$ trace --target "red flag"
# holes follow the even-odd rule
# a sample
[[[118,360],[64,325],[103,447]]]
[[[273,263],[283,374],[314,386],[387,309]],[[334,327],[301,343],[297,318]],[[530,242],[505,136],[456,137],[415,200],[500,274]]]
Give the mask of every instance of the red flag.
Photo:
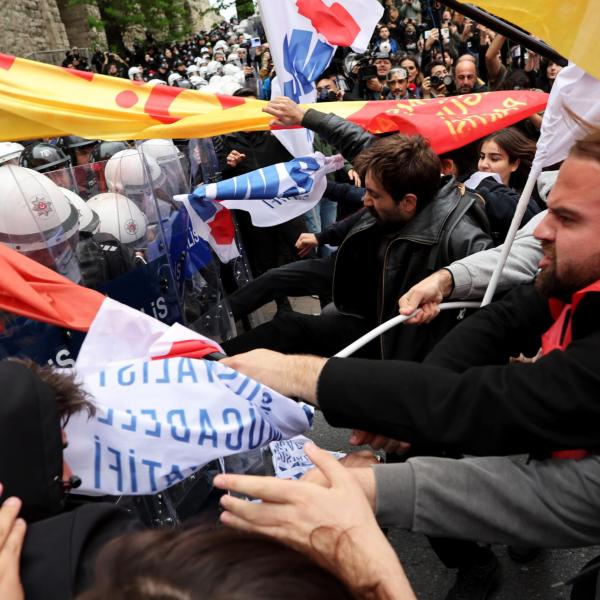
[[[345,115],[334,108],[334,112],[363,127],[372,133],[386,133],[398,131],[407,134],[420,134],[429,140],[434,151],[440,154],[458,148],[526,118],[531,115],[544,110],[548,100],[548,94],[535,91],[501,91],[426,100],[378,101],[340,103]],[[352,107],[343,105],[355,105],[356,109],[352,112]],[[317,109],[324,110],[320,104]]]
[[[62,327],[82,331],[88,330],[105,298],[101,293],[80,286],[42,265],[0,244],[0,309],[15,314]]]
[[[95,332],[91,339],[89,334],[84,342],[85,361],[97,364],[115,357],[120,354],[126,357],[149,357],[156,359],[178,356],[201,358],[209,354],[223,351],[218,344],[178,324],[171,327],[132,308],[107,298],[101,293],[76,284],[44,266],[0,243],[0,310],[67,329]]]

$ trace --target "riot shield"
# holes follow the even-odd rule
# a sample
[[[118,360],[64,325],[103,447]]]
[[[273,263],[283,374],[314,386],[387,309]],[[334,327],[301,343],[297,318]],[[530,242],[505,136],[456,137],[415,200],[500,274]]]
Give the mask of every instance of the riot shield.
[[[9,165],[0,167],[0,188],[3,199],[0,205],[0,243],[13,249],[78,283],[82,279],[76,256],[76,249],[79,242],[79,217],[77,209],[70,204],[61,191],[49,178],[35,171],[18,166]],[[47,362],[71,367],[82,340],[82,336],[22,317],[1,312],[0,317],[0,358],[16,355],[25,356],[43,364]]]
[[[165,170],[151,154],[138,148],[131,148],[116,153],[105,164],[95,163],[103,170],[107,191],[89,199],[88,204],[100,217],[99,233],[116,239],[122,250],[122,255],[128,258],[131,266],[97,287],[101,291],[168,324],[183,322],[181,273],[184,265],[186,249],[186,216],[174,202],[170,190],[184,185],[182,173],[179,179],[171,172],[168,180]],[[102,245],[110,244],[110,240],[103,238],[99,240]]]
[[[0,170],[0,188],[5,199],[0,205],[0,242],[66,276],[74,282],[94,288],[123,303],[138,309],[168,324],[183,322],[182,284],[178,286],[172,255],[178,256],[182,283],[187,250],[187,214],[176,206],[160,186],[162,172],[156,163],[148,165],[142,154],[132,149],[134,155],[122,164],[118,159],[111,164],[112,189],[90,197],[87,202],[77,193],[82,189],[78,183],[80,166],[42,174],[22,167],[6,166]],[[1,315],[0,356],[25,355],[41,363],[49,362],[62,366],[72,366],[84,336],[12,315]],[[174,231],[180,230],[179,238],[170,229],[172,222]],[[54,182],[64,184],[62,190]],[[167,200],[159,200],[162,193]]]
[[[221,180],[221,172],[218,158],[211,138],[189,140],[189,160],[191,167],[191,178],[195,186],[205,183],[213,183]],[[238,225],[235,211],[230,211],[235,229],[235,239],[240,255],[221,267],[221,277],[226,292],[231,293],[247,284],[253,277]],[[248,319],[247,329],[259,325],[262,321],[258,320],[256,315],[250,315]]]

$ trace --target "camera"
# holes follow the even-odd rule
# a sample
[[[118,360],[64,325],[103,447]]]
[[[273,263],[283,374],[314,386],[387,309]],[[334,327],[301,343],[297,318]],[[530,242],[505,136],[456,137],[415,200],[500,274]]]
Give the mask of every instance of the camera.
[[[436,75],[432,75],[430,78],[431,86],[434,88],[439,88],[442,84],[448,88],[452,85],[453,81],[452,77],[449,75],[443,76],[445,77],[440,77]]]
[[[318,95],[316,101],[319,102],[334,102],[338,100],[336,92],[327,90],[328,89],[323,89]]]
[[[372,79],[377,78],[377,68],[372,65],[367,65],[360,68],[359,73],[359,79],[364,81]]]

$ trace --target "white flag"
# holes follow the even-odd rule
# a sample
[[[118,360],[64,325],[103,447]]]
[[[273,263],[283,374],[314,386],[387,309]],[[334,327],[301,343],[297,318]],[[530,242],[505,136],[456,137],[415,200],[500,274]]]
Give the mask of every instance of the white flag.
[[[600,124],[600,81],[573,64],[569,65],[560,71],[552,88],[542,122],[541,134],[537,144],[537,150],[533,164],[532,171],[537,171],[544,167],[558,163],[566,158],[575,141],[585,135],[586,131],[575,122],[567,112],[566,108],[588,122],[596,125]]]
[[[95,417],[89,420],[86,415],[73,415],[66,428],[69,444],[64,456],[74,472],[82,479],[81,492],[85,494],[152,494],[180,481],[213,459],[258,448],[273,441],[287,439],[310,429],[313,409],[289,399],[220,363],[198,358],[223,350],[217,343],[179,324],[170,326],[107,297],[100,307],[89,329],[76,362],[75,371],[97,409]]]
[[[121,495],[154,494],[183,480],[214,459],[259,448],[273,441],[291,438],[311,428],[312,410],[295,402],[218,362],[180,357],[159,360],[136,359],[111,363],[83,378],[83,386],[90,394],[96,407],[96,415],[90,419],[80,413],[72,417],[66,427],[69,444],[64,458],[83,482],[77,493]]]

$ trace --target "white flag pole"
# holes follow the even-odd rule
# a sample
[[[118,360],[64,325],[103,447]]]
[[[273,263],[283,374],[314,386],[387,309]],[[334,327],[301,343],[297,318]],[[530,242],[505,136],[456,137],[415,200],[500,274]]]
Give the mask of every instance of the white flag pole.
[[[534,165],[531,170],[517,206],[497,264],[491,278],[482,301],[481,306],[485,306],[490,303],[497,287],[499,278],[508,258],[513,242],[518,231],[527,208],[534,187],[541,170],[540,166]]]
[[[421,308],[407,316],[403,315],[399,315],[390,319],[359,338],[354,342],[333,356],[344,358],[349,356],[386,331],[410,319],[420,312]],[[439,309],[444,310],[470,308],[479,308],[479,302],[452,302],[440,304]]]

